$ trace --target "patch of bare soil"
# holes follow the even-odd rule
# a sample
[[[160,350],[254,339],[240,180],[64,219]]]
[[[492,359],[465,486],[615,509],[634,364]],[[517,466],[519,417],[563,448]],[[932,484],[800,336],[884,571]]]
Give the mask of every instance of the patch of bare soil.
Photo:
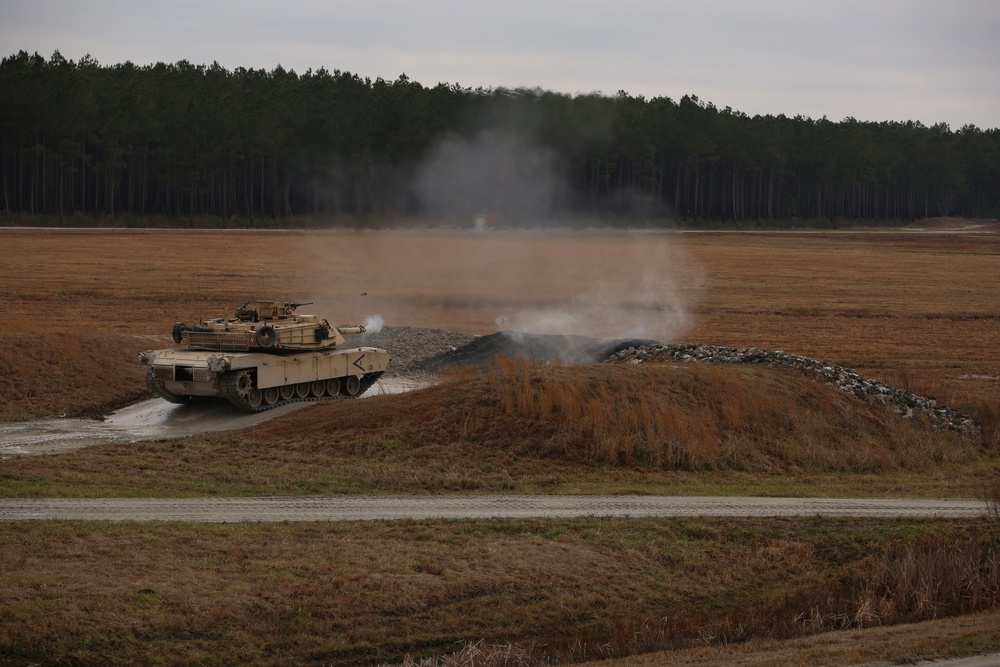
[[[918,220],[907,227],[921,229],[964,229],[982,226],[985,222],[956,217],[940,216]]]
[[[760,667],[780,665],[787,667],[841,667],[845,665],[860,667],[885,667],[902,664],[926,664],[917,660],[940,660],[955,656],[981,655],[959,665],[1000,665],[1000,654],[994,652],[1000,648],[1000,611],[995,611],[915,623],[855,630],[827,632],[812,636],[787,640],[757,640],[720,646],[651,653],[610,660],[581,663],[580,667],[648,667],[666,665],[681,667]],[[933,662],[943,667],[951,662]],[[450,667],[446,662],[440,667]]]

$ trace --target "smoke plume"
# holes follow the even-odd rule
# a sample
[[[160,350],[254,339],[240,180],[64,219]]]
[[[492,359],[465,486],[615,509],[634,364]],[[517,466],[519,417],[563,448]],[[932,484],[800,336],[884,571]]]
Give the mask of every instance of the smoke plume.
[[[529,118],[501,118],[469,136],[449,135],[432,148],[414,174],[410,189],[424,221],[453,228],[451,232],[409,230],[405,236],[373,236],[361,231],[323,242],[311,237],[305,252],[332,288],[323,305],[335,312],[379,312],[363,322],[371,333],[381,329],[386,318],[390,324],[454,328],[473,333],[485,333],[493,321],[497,330],[610,338],[645,338],[675,342],[690,325],[685,299],[698,288],[700,273],[685,257],[679,236],[663,230],[644,231],[598,228],[594,220],[582,221],[573,216],[563,170],[553,152],[532,137],[541,136],[538,123]],[[649,213],[645,220],[664,220],[658,200],[629,206]],[[597,133],[610,126],[608,118],[577,120]]]
[[[546,274],[572,276],[566,297],[509,309],[499,315],[496,321],[499,329],[548,334],[582,335],[606,338],[649,338],[667,342],[677,340],[690,325],[685,296],[687,288],[696,287],[700,279],[698,270],[684,257],[676,237],[668,233],[616,232],[594,234],[590,244],[568,243],[564,250],[543,258]],[[508,270],[515,278],[523,272],[539,272],[530,264],[513,262]]]
[[[380,314],[376,314],[367,317],[362,324],[365,328],[367,333],[380,333],[385,323],[383,318]]]
[[[452,136],[438,143],[418,170],[414,182],[415,193],[425,213],[435,217],[470,221],[477,215],[498,217],[507,223],[516,225],[548,217],[556,210],[562,190],[557,174],[554,156],[550,150],[534,145],[524,137],[513,132],[493,129],[483,131],[470,140]]]

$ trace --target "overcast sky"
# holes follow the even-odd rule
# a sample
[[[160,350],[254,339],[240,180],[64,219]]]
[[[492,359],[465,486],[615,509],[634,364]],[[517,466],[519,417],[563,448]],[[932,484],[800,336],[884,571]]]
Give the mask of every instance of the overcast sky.
[[[139,65],[184,60],[233,68],[339,69],[366,77],[393,80],[403,73],[428,87],[442,82],[471,87],[534,87],[571,94],[596,92],[679,98],[686,94],[751,114],[798,114],[837,121],[849,116],[862,120],[917,120],[929,125],[946,121],[954,130],[970,122],[984,129],[1000,127],[1000,0],[506,0],[490,3],[465,0],[0,0],[0,56],[24,50],[48,57],[56,50],[75,62],[87,53],[105,65],[128,61]]]

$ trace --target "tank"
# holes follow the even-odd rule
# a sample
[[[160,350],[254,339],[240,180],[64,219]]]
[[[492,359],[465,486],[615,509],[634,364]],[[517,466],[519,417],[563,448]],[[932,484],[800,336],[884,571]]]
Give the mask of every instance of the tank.
[[[348,347],[345,335],[366,333],[364,326],[333,326],[316,315],[296,314],[298,307],[311,304],[258,299],[244,303],[233,315],[204,320],[190,326],[178,321],[172,327],[172,338],[177,348],[144,351],[137,356],[146,367],[146,387],[172,403],[184,403],[204,397],[225,399],[243,411],[258,412],[296,401],[317,401],[360,396],[376,382],[388,366],[391,354],[380,347]]]

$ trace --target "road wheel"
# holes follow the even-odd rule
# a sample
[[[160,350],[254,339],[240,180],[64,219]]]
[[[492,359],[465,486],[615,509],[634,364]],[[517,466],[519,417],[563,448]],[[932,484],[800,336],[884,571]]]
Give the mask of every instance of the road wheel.
[[[299,383],[294,386],[296,395],[300,398],[304,398],[308,397],[309,393],[309,383]]]
[[[357,396],[360,391],[360,378],[357,376],[348,376],[342,386],[342,393],[348,396]]]
[[[280,395],[283,400],[289,400],[293,398],[295,394],[295,387],[292,385],[284,385],[280,387]]]
[[[315,381],[310,384],[310,392],[312,396],[319,398],[324,396],[326,392],[326,386],[325,382],[321,381]]]
[[[326,380],[326,393],[330,396],[336,396],[340,393],[341,383],[339,378],[333,378]]]
[[[263,390],[263,395],[264,403],[270,406],[274,405],[278,402],[280,395],[279,391],[277,387],[271,387]]]
[[[247,403],[250,407],[255,409],[260,407],[263,403],[263,393],[255,387],[251,388],[246,398]]]

